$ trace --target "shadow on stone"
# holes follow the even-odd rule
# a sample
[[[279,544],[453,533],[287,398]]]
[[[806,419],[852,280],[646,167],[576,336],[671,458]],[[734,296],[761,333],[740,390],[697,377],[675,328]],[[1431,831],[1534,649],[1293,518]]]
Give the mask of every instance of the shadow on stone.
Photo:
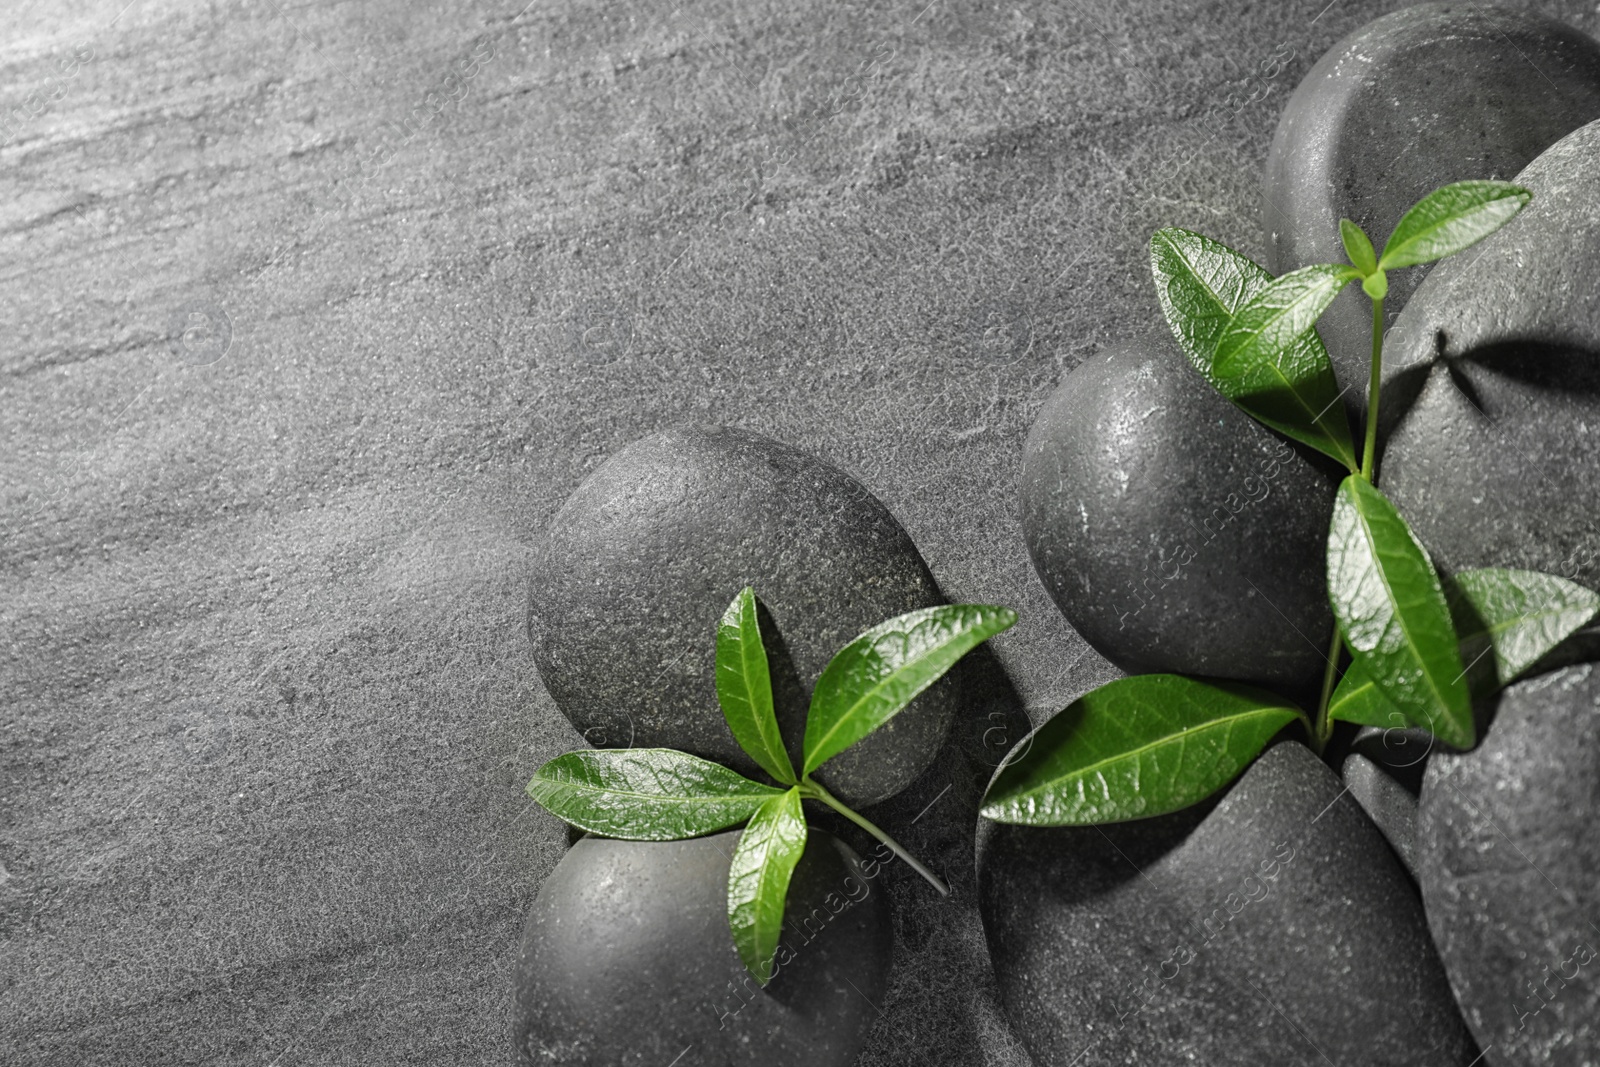
[[[803,765],[803,740],[811,692],[802,680],[779,626],[765,603],[757,596],[758,621],[767,658],[775,713],[787,753],[797,773]]]

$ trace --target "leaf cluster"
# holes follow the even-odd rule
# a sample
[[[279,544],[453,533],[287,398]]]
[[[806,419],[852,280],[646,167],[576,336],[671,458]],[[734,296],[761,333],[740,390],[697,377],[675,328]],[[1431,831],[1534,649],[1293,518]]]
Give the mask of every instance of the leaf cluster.
[[[1168,674],[1126,677],[1086,694],[1042,726],[992,781],[981,812],[996,821],[1041,825],[1098,824],[1158,815],[1197,803],[1232,781],[1285,726],[1298,722],[1319,752],[1338,721],[1362,725],[1419,727],[1447,745],[1465,749],[1476,743],[1474,701],[1490,697],[1600,612],[1600,595],[1552,574],[1496,568],[1466,571],[1444,581],[1399,512],[1374,484],[1372,452],[1381,358],[1382,302],[1387,292],[1386,271],[1432,261],[1465,250],[1509,221],[1532,197],[1527,190],[1505,182],[1473,181],[1444,186],[1406,212],[1379,255],[1361,228],[1343,219],[1340,230],[1349,263],[1312,265],[1277,278],[1233,249],[1188,230],[1162,229],[1151,240],[1151,258],[1157,296],[1182,351],[1213,387],[1263,424],[1338,461],[1349,470],[1336,495],[1327,542],[1327,593],[1338,630],[1319,705],[1312,713],[1264,690]],[[1329,357],[1314,325],[1342,289],[1358,279],[1374,306],[1375,332],[1365,454],[1359,462]],[[1339,678],[1342,648],[1351,661]]]
[[[526,790],[534,800],[568,823],[595,834],[629,840],[668,841],[703,835],[746,823],[731,859],[727,906],[734,943],[747,970],[763,985],[772,977],[788,886],[808,840],[802,800],[811,799],[832,807],[901,851],[886,835],[839,802],[811,776],[826,763],[884,726],[974,647],[1016,623],[1014,611],[987,605],[944,605],[911,612],[872,627],[851,641],[830,660],[813,688],[804,731],[801,771],[797,775],[778,727],[758,600],[748,586],[729,604],[716,634],[715,683],[722,714],[737,743],[777,785],[759,783],[716,763],[673,749],[579,750],[554,758],[539,768]],[[944,885],[907,855],[906,859],[942,890]]]

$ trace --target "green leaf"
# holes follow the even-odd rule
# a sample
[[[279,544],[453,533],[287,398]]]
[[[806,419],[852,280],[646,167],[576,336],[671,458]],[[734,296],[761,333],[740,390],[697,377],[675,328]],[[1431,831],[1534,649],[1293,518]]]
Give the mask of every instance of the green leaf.
[[[1377,269],[1377,260],[1373,245],[1360,226],[1348,219],[1340,219],[1340,234],[1343,245],[1350,263],[1360,271],[1363,276],[1371,276]]]
[[[1477,697],[1488,697],[1515,678],[1600,613],[1600,595],[1557,576],[1528,571],[1487,569],[1461,572],[1441,582],[1457,635],[1470,693]],[[1352,663],[1330,699],[1328,714],[1333,719],[1388,729],[1403,724],[1404,716],[1367,675],[1359,662]]]
[[[1405,715],[1408,723],[1428,729],[1441,740],[1460,749],[1471,748],[1475,734],[1470,698],[1453,627],[1440,582],[1429,558],[1393,505],[1363,478],[1355,475],[1345,478],[1336,497],[1328,544],[1328,584],[1331,606],[1352,655],[1383,694]]]
[[[1098,824],[1143,818],[1175,811],[1201,801],[1231,781],[1282,727],[1304,713],[1269,693],[1242,686],[1205,682],[1177,675],[1150,674],[1123,678],[1087,693],[1040,727],[1018,760],[1005,764],[985,795],[981,813],[994,821],[1044,826]]]
[[[1458,572],[1443,585],[1467,670],[1469,686],[1476,695],[1488,696],[1511,681],[1600,613],[1600,595],[1578,584],[1553,575],[1524,570],[1492,568]]]
[[[728,919],[738,953],[748,972],[763,986],[770,980],[784,916],[786,897],[793,871],[803,853],[808,835],[798,788],[793,788],[764,802],[744,830],[732,856],[728,879]]]
[[[577,750],[552,759],[538,769],[526,789],[531,798],[563,820],[586,831],[613,838],[654,841],[675,840],[707,834],[747,820],[770,798],[784,791],[751,781],[720,765],[672,749]]]
[[[1460,252],[1496,231],[1518,213],[1532,199],[1531,191],[1508,182],[1477,180],[1446,185],[1429,194],[1407,211],[1389,238],[1378,265],[1386,270],[1430,262]]]
[[[1236,250],[1191,231],[1169,228],[1158,231],[1151,239],[1151,260],[1159,302],[1181,348],[1191,363],[1223,395],[1267,426],[1329,455],[1353,471],[1357,463],[1345,410],[1336,402],[1339,396],[1327,350],[1314,330],[1306,332],[1282,358],[1283,377],[1271,371],[1267,382],[1219,376],[1213,366],[1218,344],[1235,313],[1272,282],[1272,275]]]
[[[1347,283],[1360,275],[1352,266],[1333,264],[1322,264],[1305,267],[1275,279],[1237,310],[1218,340],[1213,371],[1224,380],[1258,377],[1265,381],[1268,369],[1277,369],[1286,379],[1290,371],[1279,366],[1285,356],[1291,353],[1299,338],[1314,327],[1319,318]]]
[[[973,648],[1016,623],[1016,613],[1004,607],[981,605],[946,605],[910,612],[868,629],[835,655],[821,674],[813,691],[804,737],[804,775],[810,775],[817,767],[882,726]]]
[[[729,606],[720,622],[717,635],[715,676],[718,699],[729,727],[739,745],[775,780],[792,785],[797,781],[776,720],[767,658],[759,626],[757,601],[752,589],[746,586]]]
[[[1330,699],[1327,714],[1331,719],[1382,728],[1393,728],[1408,725],[1403,714],[1381,691],[1363,669],[1359,661],[1354,661],[1349,666]]]
[[[1211,370],[1216,344],[1233,313],[1272,279],[1271,274],[1246,257],[1227,246],[1191,231],[1173,227],[1156,231],[1150,244],[1152,270],[1162,311],[1186,357],[1213,386],[1222,389]]]

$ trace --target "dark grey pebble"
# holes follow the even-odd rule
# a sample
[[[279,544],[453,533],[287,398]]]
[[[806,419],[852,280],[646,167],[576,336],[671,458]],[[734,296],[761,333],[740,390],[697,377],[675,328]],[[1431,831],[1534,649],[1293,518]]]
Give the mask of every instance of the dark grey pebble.
[[[1388,770],[1358,752],[1351,752],[1341,766],[1341,774],[1351,794],[1384,836],[1405,868],[1415,876],[1415,835],[1417,796],[1392,776]]]
[[[1465,754],[1441,750],[1431,757],[1421,796],[1418,830],[1419,873],[1429,924],[1470,1027],[1487,1054],[1485,1062],[1498,1067],[1591,1067],[1600,1062],[1600,768],[1600,665],[1585,663],[1516,683],[1501,694],[1493,721],[1479,748]]]
[[[1346,216],[1362,226],[1379,249],[1406,209],[1442,184],[1468,179],[1509,179],[1563,135],[1600,115],[1600,43],[1571,27],[1538,14],[1480,4],[1432,3],[1407,7],[1375,20],[1335,45],[1315,65],[1292,96],[1279,123],[1265,170],[1263,215],[1268,269],[1280,274],[1309,264],[1346,261],[1337,226]],[[1319,326],[1353,409],[1364,409],[1371,334],[1371,304],[1354,286],[1340,295]],[[1391,273],[1385,314],[1390,325],[1429,268],[1423,265]]]
[[[530,1067],[638,1065],[642,1067],[830,1067],[853,1064],[884,1001],[892,940],[888,898],[876,881],[883,868],[862,862],[845,844],[814,828],[790,886],[776,972],[767,987],[758,986],[741,966],[727,922],[727,868],[740,831],[677,842],[630,842],[588,837],[578,841],[548,877],[528,917],[517,960],[513,1035],[519,1062]]]
[[[1438,266],[1401,315],[1389,347],[1394,362],[1384,401],[1397,415],[1380,464],[1380,484],[1402,512],[1442,570],[1495,566],[1546,571],[1600,589],[1600,128],[1600,121],[1576,131],[1545,152],[1517,178],[1536,194],[1522,214],[1476,248]]]
[[[1118,345],[1087,360],[1065,378],[1040,411],[1025,444],[1020,491],[1023,530],[1035,570],[1064,616],[1095,649],[1124,671],[1187,673],[1293,686],[1319,678],[1332,623],[1325,592],[1325,544],[1336,479],[1221,396],[1187,363],[1169,336]]]
[[[1359,731],[1341,765],[1341,774],[1350,792],[1385,837],[1406,869],[1416,878],[1416,850],[1415,845],[1417,804],[1426,763],[1436,743],[1432,735],[1424,731],[1396,726],[1388,729],[1365,727]]]
[[[1464,1067],[1476,1055],[1453,1001],[1412,885],[1390,849],[1332,772],[1303,746],[1290,742],[1270,748],[1212,808],[1106,827],[1043,829],[987,824],[979,842],[979,903],[1005,1008],[1013,1028],[1041,1067],[1190,1063],[1240,1066],[1327,1063],[1342,1067]]]
[[[755,433],[712,427],[691,427],[658,432],[619,451],[585,480],[560,509],[535,552],[530,581],[530,631],[537,668],[556,704],[590,743],[598,747],[673,747],[728,764],[757,777],[758,767],[735,745],[714,693],[715,636],[719,618],[743,586],[752,585],[763,605],[779,720],[797,769],[810,688],[833,654],[867,628],[894,616],[944,602],[934,580],[903,527],[857,480],[813,457]],[[847,802],[871,804],[899,792],[931,763],[946,735],[959,698],[957,679],[946,676],[881,730],[827,764],[816,777]]]

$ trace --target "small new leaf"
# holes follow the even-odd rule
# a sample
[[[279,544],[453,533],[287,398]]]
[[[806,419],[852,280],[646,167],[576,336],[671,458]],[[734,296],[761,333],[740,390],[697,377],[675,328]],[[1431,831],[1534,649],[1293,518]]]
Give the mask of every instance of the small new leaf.
[[[1523,209],[1532,197],[1530,190],[1507,182],[1477,180],[1459,182],[1444,186],[1429,194],[1407,211],[1389,238],[1379,262],[1381,268],[1387,270],[1435,261],[1462,251],[1496,231]]]
[[[1186,357],[1219,392],[1262,423],[1332,457],[1353,471],[1357,464],[1346,414],[1338,399],[1338,389],[1327,350],[1315,330],[1308,330],[1277,363],[1261,368],[1261,376],[1221,377],[1215,367],[1218,343],[1236,312],[1273,281],[1271,274],[1235,250],[1192,231],[1168,227],[1153,235],[1150,248],[1153,274],[1162,311]]]
[[[946,605],[906,613],[866,630],[832,658],[814,687],[805,730],[803,775],[809,776],[820,765],[885,724],[974,647],[1015,624],[1016,613],[1007,608],[984,605]]]
[[[746,826],[732,855],[728,879],[728,918],[734,942],[745,968],[763,986],[772,978],[775,955],[783,925],[786,896],[794,869],[804,852],[807,835],[799,788],[793,788],[764,802]]]
[[[769,798],[784,792],[752,781],[720,765],[672,749],[629,749],[625,750],[578,750],[554,758],[539,768],[526,788],[530,797],[567,823],[598,835],[629,840],[658,841],[683,839],[711,833],[748,820]]]
[[[1340,220],[1340,234],[1343,245],[1350,263],[1360,271],[1363,277],[1372,275],[1377,269],[1377,258],[1371,241],[1360,227],[1348,218]]]
[[[1409,724],[1425,728],[1446,743],[1461,749],[1471,748],[1475,733],[1469,693],[1445,597],[1431,561],[1393,505],[1365,479],[1355,475],[1345,478],[1336,497],[1328,544],[1328,591],[1333,612],[1354,659],[1383,695],[1401,711]]]
[[[1476,696],[1488,696],[1510,682],[1600,613],[1600,594],[1555,575],[1523,570],[1491,568],[1459,572],[1443,584],[1460,645],[1470,687]]]
[[[746,586],[729,606],[719,624],[716,642],[715,681],[718,699],[728,725],[739,745],[775,780],[792,786],[797,780],[780,733],[774,709],[768,662],[759,626],[757,599],[752,589]]]
[[[1041,826],[1101,824],[1149,817],[1175,811],[1201,801],[1231,781],[1283,726],[1305,713],[1269,693],[1242,686],[1209,683],[1177,675],[1150,674],[1121,678],[1082,696],[1039,728],[1019,759],[1004,765],[985,796],[980,813],[994,821]]]

